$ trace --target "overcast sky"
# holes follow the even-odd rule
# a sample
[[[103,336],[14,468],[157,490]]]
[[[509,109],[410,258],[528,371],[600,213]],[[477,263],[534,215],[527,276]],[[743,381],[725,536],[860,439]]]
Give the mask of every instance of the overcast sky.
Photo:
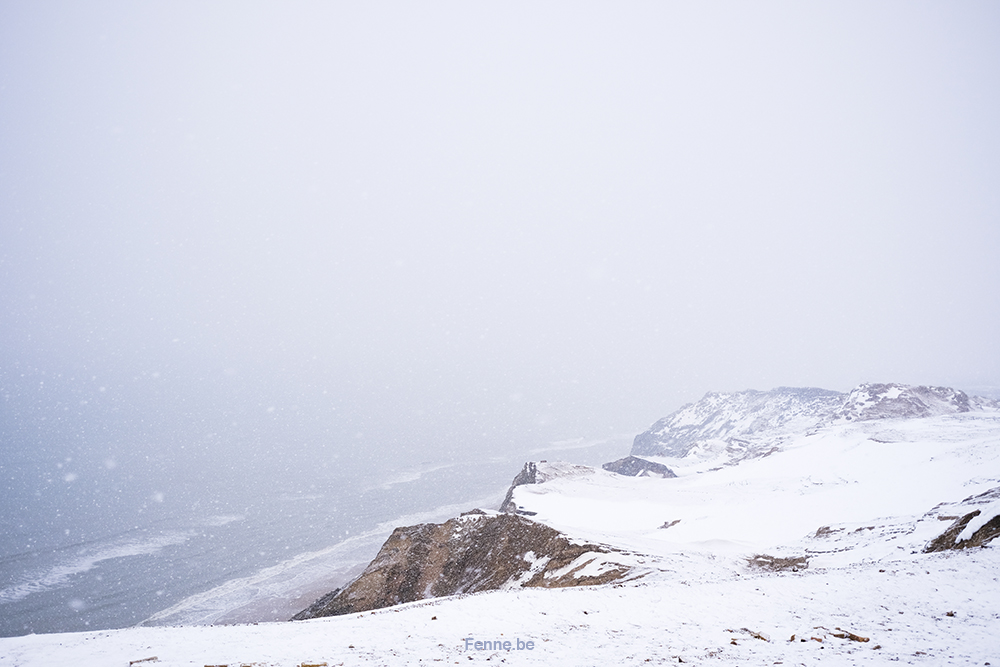
[[[863,380],[1000,387],[1000,5],[991,2],[671,3],[428,2],[424,3],[1,2],[0,7],[0,351],[8,424],[20,419],[28,386],[61,384],[71,403],[118,391],[117,407],[157,428],[177,425],[208,405],[224,429],[234,414],[287,412],[313,441],[376,424],[380,439],[407,436],[421,449],[485,438],[503,442],[635,432],[703,393],[787,385],[847,390]],[[35,404],[36,419],[64,399]]]

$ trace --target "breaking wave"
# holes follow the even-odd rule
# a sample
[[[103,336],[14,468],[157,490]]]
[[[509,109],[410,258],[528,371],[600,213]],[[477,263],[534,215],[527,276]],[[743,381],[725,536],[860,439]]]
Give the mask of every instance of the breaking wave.
[[[100,562],[114,559],[155,554],[166,547],[185,543],[194,533],[190,531],[175,531],[148,538],[123,540],[87,553],[80,553],[68,561],[47,569],[25,575],[21,583],[0,590],[0,604],[12,603],[23,599],[33,594],[69,585],[71,579],[94,568]]]

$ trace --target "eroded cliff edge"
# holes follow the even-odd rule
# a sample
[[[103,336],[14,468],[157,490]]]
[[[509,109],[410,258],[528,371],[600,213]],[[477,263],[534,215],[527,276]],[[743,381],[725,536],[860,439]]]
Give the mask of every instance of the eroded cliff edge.
[[[630,577],[627,555],[602,546],[575,541],[549,527],[519,515],[474,510],[441,524],[423,524],[396,529],[360,577],[342,589],[334,590],[292,618],[297,620],[361,612],[423,599],[504,588],[529,587],[548,588],[602,584]]]

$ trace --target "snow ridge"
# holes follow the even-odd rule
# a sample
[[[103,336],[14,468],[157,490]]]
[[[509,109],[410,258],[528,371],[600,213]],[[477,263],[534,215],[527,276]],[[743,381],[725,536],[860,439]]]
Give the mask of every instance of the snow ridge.
[[[953,413],[970,412],[970,399],[963,391],[945,387],[911,386],[890,383],[888,384],[863,384],[853,390],[847,395],[837,417],[849,420],[866,420],[896,418],[918,418]]]
[[[764,433],[776,434],[805,430],[822,419],[830,419],[843,404],[844,394],[816,388],[798,388],[781,387],[768,391],[750,390],[732,393],[708,393],[699,402],[686,405],[670,415],[659,420],[645,432],[636,436],[631,453],[638,456],[659,456],[683,458],[697,445],[713,441],[745,441]]]
[[[862,421],[899,418],[918,418],[983,410],[992,411],[1000,409],[1000,403],[994,400],[968,396],[963,391],[945,387],[914,386],[896,383],[864,383],[846,394],[822,389],[781,387],[767,391],[750,390],[731,393],[708,393],[699,402],[686,405],[655,423],[646,431],[636,436],[631,455],[683,458],[696,450],[727,448],[743,452],[766,449],[779,444],[788,435],[840,421]]]

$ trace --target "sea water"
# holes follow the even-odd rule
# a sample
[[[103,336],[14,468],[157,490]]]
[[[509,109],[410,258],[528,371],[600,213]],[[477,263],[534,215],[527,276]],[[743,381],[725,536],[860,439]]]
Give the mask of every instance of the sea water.
[[[443,460],[396,465],[384,461],[376,466],[297,466],[276,471],[275,465],[235,466],[239,473],[220,481],[210,469],[201,476],[145,466],[140,474],[123,475],[121,468],[131,466],[110,459],[84,473],[71,456],[57,460],[45,451],[9,448],[3,458],[5,512],[0,519],[0,636],[119,628],[139,624],[208,624],[287,619],[326,592],[352,579],[372,557],[394,526],[441,520],[477,505],[497,507],[510,481],[525,461],[564,456],[578,462],[596,464],[624,454],[629,445],[626,435],[597,441],[576,440],[519,449],[477,460]]]

